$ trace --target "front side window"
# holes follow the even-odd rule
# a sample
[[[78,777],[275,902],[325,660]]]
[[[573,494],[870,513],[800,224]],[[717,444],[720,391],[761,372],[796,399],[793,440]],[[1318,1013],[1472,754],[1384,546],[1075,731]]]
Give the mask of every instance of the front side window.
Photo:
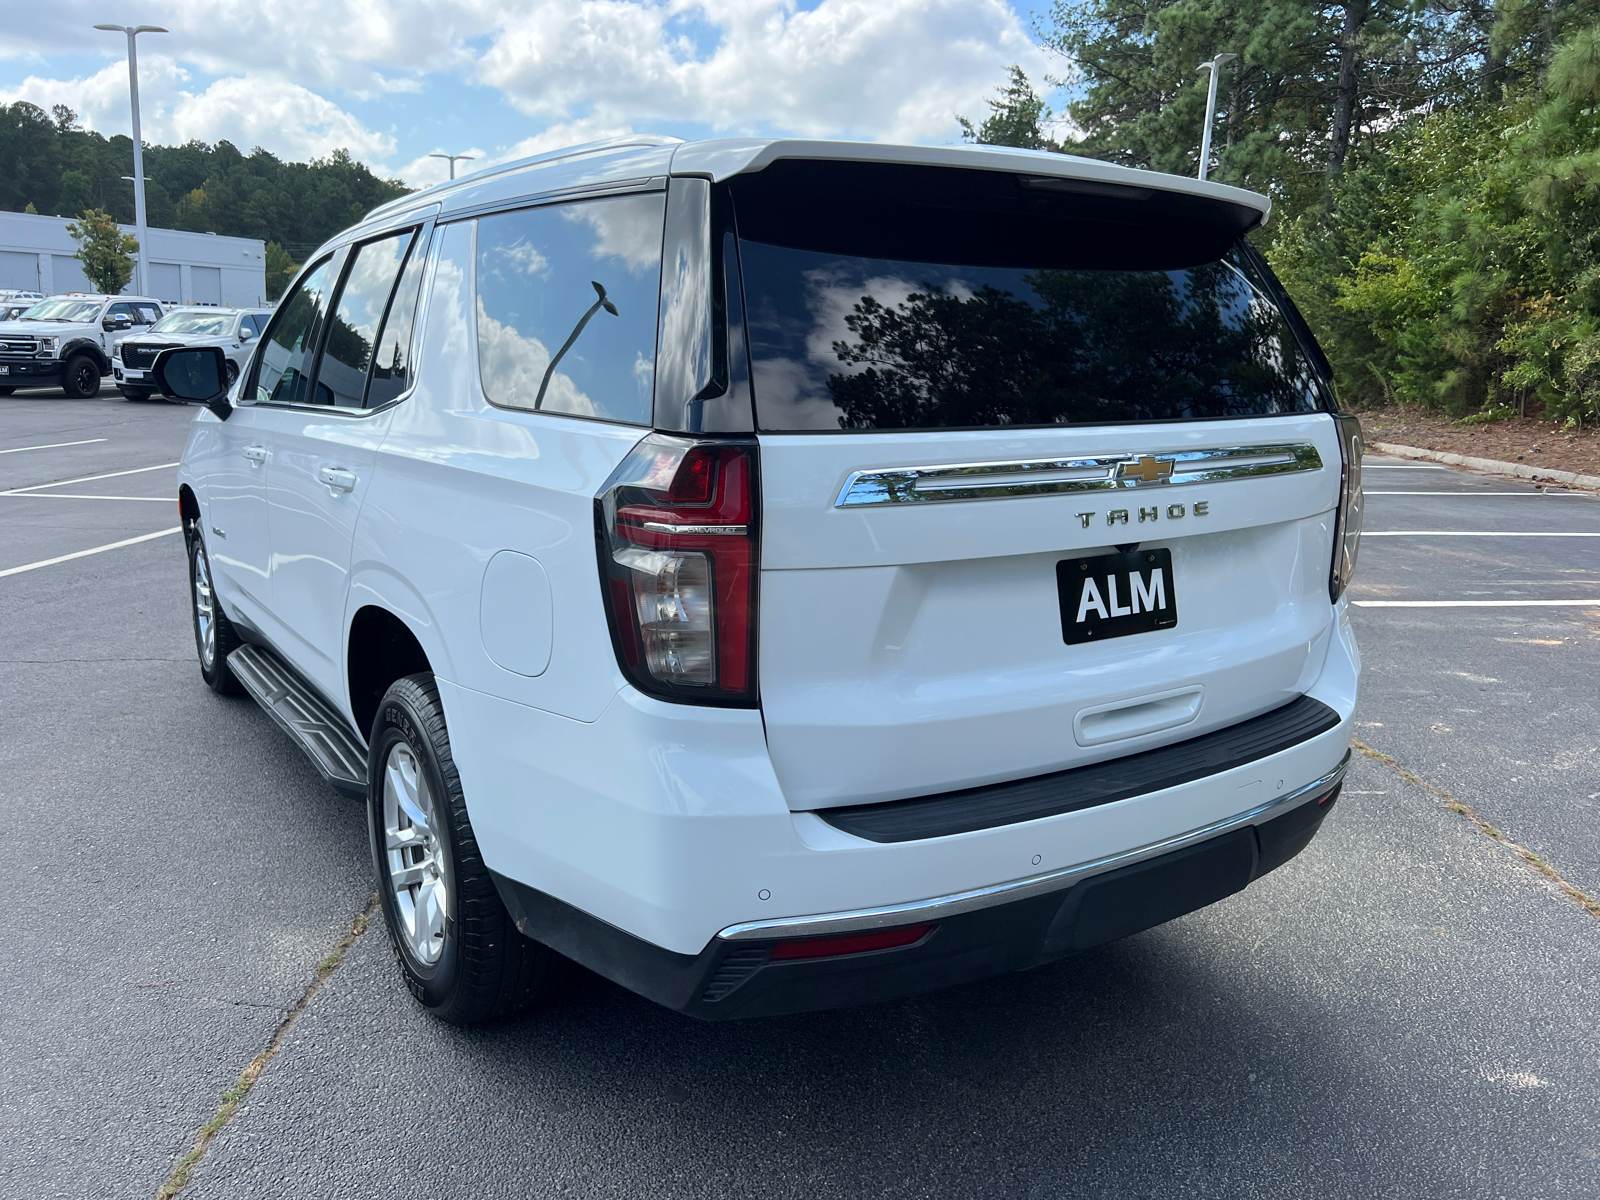
[[[130,323],[134,323],[135,318],[132,306],[126,303],[115,303],[110,305],[105,316],[110,317],[123,316],[127,317]]]
[[[317,372],[316,403],[358,408],[362,404],[368,370],[372,363],[379,330],[413,236],[410,230],[360,245],[351,256]]]
[[[659,193],[569,203],[484,217],[478,221],[476,274],[478,347],[482,383],[487,398],[496,405],[642,424],[650,424],[665,200]]]
[[[327,258],[308,273],[281,304],[259,356],[255,383],[249,393],[256,402],[299,403],[310,401],[307,392],[312,357],[320,334],[332,280],[332,258]]]

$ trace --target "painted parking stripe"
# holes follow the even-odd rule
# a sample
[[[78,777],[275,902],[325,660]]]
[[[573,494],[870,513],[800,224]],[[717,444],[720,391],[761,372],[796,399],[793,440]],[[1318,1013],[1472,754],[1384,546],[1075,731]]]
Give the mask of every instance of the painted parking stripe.
[[[67,494],[50,492],[16,493],[0,493],[0,497],[22,499],[59,499],[129,501],[152,502],[167,504],[175,503],[172,497],[141,497],[87,494]]]
[[[1585,600],[1571,600],[1567,599],[1551,600],[1528,599],[1510,600],[1423,600],[1411,601],[1351,600],[1352,605],[1364,607],[1397,608],[1493,608],[1516,607],[1600,607],[1600,598]]]
[[[1517,532],[1495,531],[1396,530],[1398,531],[1363,531],[1361,535],[1363,539],[1375,537],[1515,537],[1542,538],[1551,537],[1600,538],[1600,532]]]
[[[73,560],[98,554],[167,536],[181,532],[182,526],[171,528],[68,554],[15,567],[0,570],[0,578],[31,571]]]
[[[178,462],[164,464],[57,481],[43,484],[11,489],[1,492],[0,495],[20,495],[48,488],[52,488],[84,482],[94,481],[178,467]]]
[[[1451,468],[1440,466],[1436,466],[1389,464],[1364,464],[1363,470],[1450,470]]]
[[[106,437],[79,441],[12,448],[4,450],[0,450],[0,454],[6,454],[27,451],[78,446],[106,442]]]
[[[1491,496],[1495,497],[1528,496],[1548,497],[1553,496],[1590,496],[1591,493],[1579,491],[1526,491],[1503,491],[1495,492],[1473,491],[1444,491],[1410,490],[1381,491],[1363,489],[1366,496],[1402,496],[1406,495],[1427,496]]]

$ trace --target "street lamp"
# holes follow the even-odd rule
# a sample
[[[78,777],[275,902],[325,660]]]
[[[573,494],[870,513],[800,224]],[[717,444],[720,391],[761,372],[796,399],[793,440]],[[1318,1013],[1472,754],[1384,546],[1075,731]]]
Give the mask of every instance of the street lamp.
[[[1220,53],[1213,59],[1197,68],[1197,71],[1210,71],[1209,87],[1198,174],[1198,180],[1207,180],[1220,69],[1223,64],[1238,57],[1235,53]]]
[[[462,154],[455,155],[440,153],[431,153],[427,157],[441,158],[449,160],[450,178],[453,181],[455,177],[455,165],[458,160],[472,161],[474,156]]]
[[[146,212],[144,183],[145,179],[142,167],[142,142],[135,38],[139,33],[168,33],[164,28],[146,25],[133,27],[111,24],[98,24],[93,27],[98,30],[125,33],[127,40],[132,120],[132,134],[134,165],[133,181],[134,185],[136,227],[138,243],[138,294],[147,294],[148,289]]]

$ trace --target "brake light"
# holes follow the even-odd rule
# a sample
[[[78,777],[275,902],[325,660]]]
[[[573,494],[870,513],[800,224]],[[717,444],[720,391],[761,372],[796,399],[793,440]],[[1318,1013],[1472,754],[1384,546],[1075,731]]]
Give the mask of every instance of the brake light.
[[[1334,418],[1339,437],[1342,469],[1338,513],[1335,533],[1330,584],[1331,599],[1337,602],[1348,585],[1355,569],[1358,554],[1364,507],[1361,473],[1361,462],[1364,449],[1359,422],[1355,416],[1335,413]]]
[[[597,531],[603,589],[619,665],[637,688],[667,700],[748,707],[756,702],[756,597],[758,564],[757,451],[754,442],[711,440],[653,434],[635,447],[613,473],[597,499]]]

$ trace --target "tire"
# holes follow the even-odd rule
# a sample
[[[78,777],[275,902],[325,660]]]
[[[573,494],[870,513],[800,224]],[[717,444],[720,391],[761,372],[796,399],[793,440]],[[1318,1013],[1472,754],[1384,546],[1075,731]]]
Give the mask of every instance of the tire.
[[[122,388],[119,389],[126,400],[138,402],[149,401],[152,397],[152,389]]]
[[[431,674],[418,674],[398,680],[386,692],[374,721],[369,752],[368,821],[382,910],[399,970],[409,991],[434,1016],[452,1025],[469,1025],[520,1012],[554,992],[566,978],[570,964],[558,953],[521,935],[506,910],[479,852],[451,751],[442,706]]]
[[[240,373],[240,369],[238,365],[232,361],[228,360],[225,367],[225,376],[227,389],[231,389],[236,382]]]
[[[215,593],[207,554],[200,534],[196,528],[189,535],[191,611],[201,675],[207,686],[220,695],[238,695],[244,690],[227,665],[226,658],[243,643],[225,613]]]
[[[62,368],[61,387],[67,398],[80,399],[91,397],[98,393],[101,377],[99,365],[90,354],[80,353],[69,357]]]

